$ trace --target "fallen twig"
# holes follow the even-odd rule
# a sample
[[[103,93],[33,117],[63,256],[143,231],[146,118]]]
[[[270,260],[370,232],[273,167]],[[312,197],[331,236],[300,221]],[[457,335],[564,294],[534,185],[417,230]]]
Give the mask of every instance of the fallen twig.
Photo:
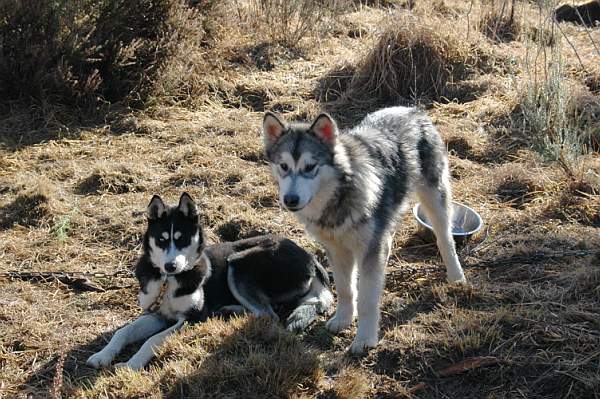
[[[425,389],[426,387],[425,383],[421,382],[422,383],[419,383],[410,388],[409,388],[408,392],[411,394],[412,394],[418,391]]]
[[[497,364],[501,362],[501,360],[495,357],[491,356],[486,356],[484,357],[477,357],[469,358],[445,368],[436,372],[439,376],[444,377],[462,373],[471,370],[491,365]]]
[[[33,272],[10,271],[6,272],[0,272],[0,278],[19,279],[17,280],[40,282],[49,282],[56,281],[75,289],[83,291],[103,292],[110,289],[119,289],[127,287],[113,286],[105,288],[91,281],[90,278],[104,278],[115,277],[121,275],[129,275],[129,272],[119,271],[111,274],[103,273],[71,272],[50,271],[46,272]]]

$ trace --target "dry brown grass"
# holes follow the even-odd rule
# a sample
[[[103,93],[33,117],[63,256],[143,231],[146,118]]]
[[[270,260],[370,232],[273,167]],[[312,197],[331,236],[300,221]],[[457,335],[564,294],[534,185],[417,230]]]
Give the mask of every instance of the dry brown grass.
[[[269,39],[275,43],[281,43],[291,47],[296,46],[304,36],[311,32],[315,34],[321,34],[323,30],[334,21],[339,13],[347,7],[346,0],[329,0],[323,1],[309,0],[286,1],[282,0],[251,0],[250,7],[259,29],[264,29],[268,34]]]
[[[501,1],[496,5],[493,3],[480,18],[479,27],[483,34],[494,41],[505,42],[515,40],[521,34],[522,26],[522,22],[518,20],[519,16],[515,14],[515,2],[510,0]]]
[[[337,27],[331,36],[307,33],[296,52],[268,42],[265,36],[247,30],[251,23],[226,10],[231,3],[215,4],[214,17],[203,23],[207,38],[197,53],[181,53],[163,73],[173,75],[155,84],[185,88],[164,103],[153,102],[149,112],[130,112],[93,126],[61,124],[55,107],[34,108],[44,113],[36,123],[14,112],[0,126],[0,271],[78,271],[122,274],[93,280],[106,291],[89,291],[54,280],[0,279],[0,396],[5,397],[292,397],[298,398],[365,397],[473,398],[490,397],[594,397],[599,395],[598,358],[600,284],[598,223],[600,184],[598,154],[592,153],[572,164],[567,173],[560,163],[544,160],[531,149],[531,138],[524,129],[518,88],[526,77],[527,34],[502,44],[485,38],[474,28],[483,11],[464,0],[450,0],[434,7],[418,1],[412,9],[400,1],[401,10],[387,10],[388,2],[371,2],[343,15],[361,35],[349,35]],[[279,210],[276,190],[263,157],[259,129],[263,110],[275,108],[291,119],[311,117],[334,102],[343,122],[359,119],[367,110],[415,91],[409,87],[422,88],[420,100],[439,127],[450,151],[454,198],[477,209],[484,218],[486,231],[458,248],[470,285],[447,285],[435,245],[423,238],[410,214],[402,218],[388,265],[382,315],[381,345],[361,359],[344,354],[356,329],[336,336],[327,333],[322,318],[304,334],[294,335],[266,321],[249,318],[215,319],[187,328],[170,338],[153,363],[142,372],[92,370],[84,365],[87,357],[102,347],[115,330],[139,314],[136,284],[131,272],[139,251],[146,204],[153,193],[174,202],[185,189],[196,199],[210,240],[234,239],[266,232],[283,234],[296,240],[328,264],[323,252],[289,213]],[[592,106],[598,95],[593,67],[582,71],[568,48],[562,48],[567,76],[584,95],[564,109],[589,124],[595,123]],[[578,50],[585,65],[595,64],[594,52],[584,28],[562,26]],[[368,65],[373,67],[361,93],[358,84]],[[37,130],[41,118],[57,121]],[[183,100],[188,93],[198,93],[197,100]],[[409,44],[414,57],[404,57]],[[132,355],[135,345],[118,360]],[[14,132],[35,131],[25,137]],[[469,41],[463,29],[470,24]],[[182,49],[191,44],[182,37]]]
[[[365,98],[373,98],[385,103],[394,103],[402,99],[414,99],[423,96],[439,99],[446,95],[446,86],[465,77],[477,61],[477,51],[461,38],[457,32],[443,24],[437,17],[432,15],[426,22],[418,17],[403,13],[392,16],[396,20],[383,31],[373,49],[360,64],[349,89],[355,96],[359,94]]]
[[[143,191],[144,187],[140,180],[143,178],[142,172],[136,171],[123,165],[102,165],[95,168],[92,173],[77,184],[76,191],[80,194],[101,194],[108,193],[119,194],[136,191]]]
[[[543,193],[544,189],[544,182],[539,173],[532,171],[531,166],[526,166],[522,164],[509,164],[496,171],[494,177],[496,181],[495,190],[499,200],[516,208],[522,209],[530,202]]]
[[[364,398],[368,397],[372,389],[368,374],[361,370],[351,366],[349,367],[345,367],[339,374],[335,382],[334,391],[337,398],[342,399]]]
[[[54,200],[50,185],[44,181],[39,181],[30,188],[18,194],[11,203],[7,204],[0,209],[0,228],[4,229],[8,229],[16,225],[27,227],[30,226],[36,226],[48,221],[52,214],[52,208],[50,202]]]

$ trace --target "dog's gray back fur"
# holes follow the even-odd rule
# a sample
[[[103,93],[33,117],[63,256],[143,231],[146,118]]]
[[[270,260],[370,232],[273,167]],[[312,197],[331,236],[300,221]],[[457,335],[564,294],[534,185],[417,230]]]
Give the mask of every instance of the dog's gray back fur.
[[[342,182],[337,195],[331,202],[319,223],[331,226],[339,225],[351,214],[351,210],[363,209],[363,220],[353,222],[360,222],[370,218],[374,218],[376,231],[385,231],[395,219],[399,206],[406,198],[407,194],[413,191],[413,185],[425,178],[428,184],[438,184],[441,168],[445,167],[445,148],[439,136],[434,130],[430,120],[424,113],[418,110],[397,107],[382,110],[367,116],[357,127],[340,135],[340,144],[349,155],[347,159],[350,165],[338,165]],[[379,174],[380,184],[376,187],[360,187],[361,182],[360,175],[367,167]],[[366,189],[379,191],[377,200],[369,207],[365,207],[359,192]]]

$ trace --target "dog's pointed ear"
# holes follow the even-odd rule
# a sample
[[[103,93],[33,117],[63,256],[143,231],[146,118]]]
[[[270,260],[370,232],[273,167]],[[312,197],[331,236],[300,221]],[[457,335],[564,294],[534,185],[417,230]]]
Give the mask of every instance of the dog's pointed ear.
[[[321,113],[315,120],[311,126],[309,130],[318,138],[326,144],[330,146],[334,145],[336,138],[338,134],[338,129],[336,124],[334,120],[326,113]]]
[[[273,113],[268,111],[264,114],[262,129],[263,127],[263,139],[264,143],[267,148],[274,144],[283,134],[286,128],[285,124]]]
[[[160,196],[154,195],[151,200],[148,206],[147,212],[147,216],[149,220],[156,220],[162,217],[166,211],[165,205]]]
[[[179,201],[178,208],[186,217],[196,217],[198,214],[197,207],[194,201],[188,193],[184,192],[181,196]]]

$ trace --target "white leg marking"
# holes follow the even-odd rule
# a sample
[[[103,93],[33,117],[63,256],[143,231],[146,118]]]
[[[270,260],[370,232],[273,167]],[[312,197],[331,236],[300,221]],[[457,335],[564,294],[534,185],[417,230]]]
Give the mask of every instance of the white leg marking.
[[[383,292],[385,276],[385,267],[389,256],[391,240],[387,237],[382,237],[379,248],[373,249],[360,261],[359,266],[360,272],[358,298],[358,327],[357,334],[349,348],[350,352],[355,354],[362,353],[367,349],[377,346],[378,339],[380,316],[380,300]]]
[[[126,363],[120,363],[114,366],[117,367],[127,367],[133,370],[141,370],[155,355],[157,350],[162,344],[168,336],[182,327],[186,319],[179,319],[176,324],[161,332],[150,337],[142,346],[135,355],[130,358]]]
[[[110,365],[115,356],[119,354],[126,345],[146,338],[166,327],[166,321],[158,316],[150,314],[142,316],[133,322],[123,327],[116,332],[111,339],[108,345],[99,352],[89,357],[86,362],[87,365],[96,368],[105,367]]]
[[[327,248],[328,256],[332,267],[338,300],[338,304],[335,314],[326,324],[326,328],[333,333],[337,333],[347,328],[351,325],[356,312],[356,268],[355,261],[351,252],[343,248],[331,246],[331,248]]]
[[[466,282],[465,276],[455,249],[455,244],[452,235],[452,230],[451,222],[452,218],[450,205],[451,201],[451,194],[448,182],[440,188],[436,187],[423,186],[419,187],[417,193],[422,206],[426,214],[430,221],[435,233],[438,247],[447,270],[447,278],[449,282]],[[446,190],[445,201],[441,190]]]

